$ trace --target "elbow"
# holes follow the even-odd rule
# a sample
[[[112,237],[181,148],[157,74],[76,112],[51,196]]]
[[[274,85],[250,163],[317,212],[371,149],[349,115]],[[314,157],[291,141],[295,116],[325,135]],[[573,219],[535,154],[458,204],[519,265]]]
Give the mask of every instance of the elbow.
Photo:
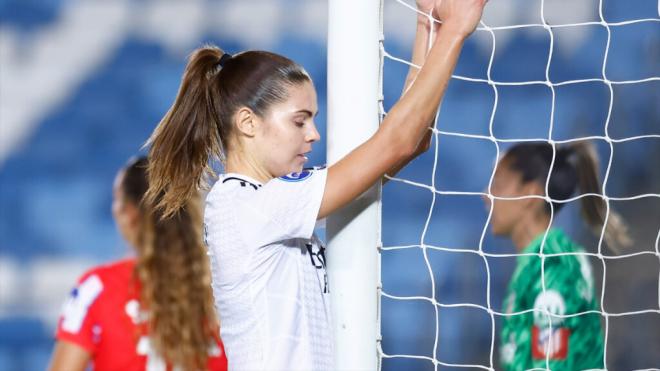
[[[398,162],[408,159],[424,147],[425,143],[420,143],[419,134],[415,133],[414,127],[418,126],[410,122],[412,118],[405,120],[398,120],[391,112],[386,119],[390,119],[388,123],[384,122],[381,126],[381,133],[385,139],[385,148],[388,148],[390,153],[395,157],[394,160]],[[428,150],[428,144],[425,149]]]
[[[427,140],[423,139],[421,143],[420,143],[416,152],[417,154],[421,154],[427,152],[430,148],[430,140]]]
[[[405,135],[400,135],[402,134],[394,132],[389,135],[387,147],[394,158],[393,159],[394,162],[397,163],[401,162],[413,156],[417,150],[417,144],[415,140]]]
[[[408,143],[407,142],[401,150],[401,160],[405,160],[409,159],[414,156],[415,156],[418,150],[416,143],[412,142]]]

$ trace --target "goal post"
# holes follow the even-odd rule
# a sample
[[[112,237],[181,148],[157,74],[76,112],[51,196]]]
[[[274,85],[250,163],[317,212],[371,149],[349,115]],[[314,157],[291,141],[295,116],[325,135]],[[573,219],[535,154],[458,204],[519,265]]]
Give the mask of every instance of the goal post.
[[[378,366],[377,340],[378,336],[378,297],[377,286],[380,281],[380,274],[378,248],[380,244],[380,185],[376,185],[351,204],[329,217],[326,224],[328,265],[328,270],[335,341],[335,364],[337,370],[376,370]],[[330,0],[328,16],[328,97],[327,154],[328,164],[335,163],[374,134],[379,126],[379,101],[381,20],[380,15],[381,0]]]

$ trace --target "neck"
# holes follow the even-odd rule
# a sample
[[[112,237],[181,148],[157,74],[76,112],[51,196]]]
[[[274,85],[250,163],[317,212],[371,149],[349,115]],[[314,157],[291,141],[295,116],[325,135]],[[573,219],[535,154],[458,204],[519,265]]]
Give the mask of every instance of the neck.
[[[246,152],[241,149],[234,151],[228,151],[227,160],[225,166],[225,171],[228,173],[236,173],[248,176],[264,184],[274,177],[266,171],[263,167],[259,166],[256,160]]]
[[[516,224],[511,234],[511,238],[515,246],[517,251],[521,251],[526,247],[540,234],[546,231],[550,223],[550,219],[544,212],[543,215],[537,216],[526,216],[522,218],[520,223]]]

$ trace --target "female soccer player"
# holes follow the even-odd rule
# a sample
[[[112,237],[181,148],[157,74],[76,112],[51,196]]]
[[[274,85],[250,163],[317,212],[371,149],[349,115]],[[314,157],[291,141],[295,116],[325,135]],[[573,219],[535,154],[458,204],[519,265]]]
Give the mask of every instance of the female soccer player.
[[[174,218],[160,220],[160,214],[142,201],[148,187],[146,171],[147,160],[143,158],[130,163],[118,173],[114,184],[112,212],[121,234],[135,249],[137,257],[93,268],[82,276],[64,307],[57,331],[57,341],[50,367],[54,371],[68,371],[85,370],[91,362],[95,370],[167,370],[174,364],[183,370],[227,370],[227,362],[219,336],[214,312],[207,255],[202,238],[202,214],[200,201],[193,196]]]
[[[553,228],[546,233],[552,220],[551,215],[556,215],[565,203],[553,201],[551,205],[538,197],[512,200],[493,199],[491,225],[494,234],[511,238],[518,251],[523,254],[565,254],[546,256],[543,263],[539,256],[519,255],[513,276],[509,284],[505,300],[500,352],[503,367],[508,370],[520,370],[548,367],[553,370],[603,369],[603,341],[600,316],[597,312],[572,316],[579,313],[598,310],[598,303],[594,293],[594,279],[591,266],[585,257],[583,248],[576,244],[561,230]],[[568,200],[578,188],[581,194],[587,193],[600,194],[597,161],[594,150],[584,142],[558,148],[552,167],[553,151],[552,145],[547,143],[529,143],[516,145],[507,151],[498,164],[491,188],[494,197],[516,197],[534,195],[545,196],[546,179],[550,173],[547,196],[556,201]],[[606,212],[605,203],[597,195],[581,198],[583,218],[599,236],[604,225]],[[630,241],[618,215],[610,210],[604,237],[609,247],[614,249],[628,245]]]
[[[149,195],[165,194],[160,205],[166,216],[174,216],[205,181],[211,158],[221,158],[226,172],[214,185],[207,196],[204,220],[213,276],[213,289],[230,367],[239,370],[333,370],[333,344],[327,294],[330,289],[325,274],[324,246],[313,233],[315,223],[359,196],[388,172],[394,171],[412,159],[429,129],[466,37],[474,30],[483,10],[484,0],[442,0],[433,10],[443,23],[415,81],[390,112],[372,137],[328,169],[302,170],[308,154],[320,136],[313,123],[317,110],[316,92],[309,75],[293,61],[270,52],[250,51],[231,56],[214,47],[196,49],[188,62],[176,100],[150,138]]]

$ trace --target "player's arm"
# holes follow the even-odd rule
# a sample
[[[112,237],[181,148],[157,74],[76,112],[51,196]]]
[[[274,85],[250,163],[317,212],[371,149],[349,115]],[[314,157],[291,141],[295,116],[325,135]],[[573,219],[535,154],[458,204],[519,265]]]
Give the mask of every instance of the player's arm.
[[[427,16],[418,14],[417,19],[416,32],[411,61],[412,64],[409,69],[404,85],[402,96],[408,91],[417,77],[420,67],[424,65],[428,51],[430,35],[437,32],[439,28],[439,23],[433,21]],[[425,152],[429,149],[433,132],[430,130],[433,126],[434,118],[427,125],[429,129],[420,142],[412,156],[405,159],[387,172],[387,175],[393,177],[404,167],[415,158]],[[433,7],[433,0],[417,0],[417,9],[424,14],[429,14]],[[437,108],[433,116],[435,117],[437,113]],[[388,181],[385,178],[384,182]]]
[[[455,66],[465,39],[474,29],[481,16],[485,0],[442,0],[436,9],[436,13],[444,22],[421,70],[408,92],[396,103],[373,136],[338,162],[329,168],[325,190],[317,218],[323,218],[356,198],[397,165],[414,155],[423,137],[428,131],[428,125],[433,119]]]
[[[49,371],[84,371],[86,368],[91,358],[90,352],[86,349],[74,343],[64,340],[58,340],[56,343],[49,367]]]
[[[85,370],[95,349],[93,338],[93,327],[97,322],[97,309],[104,288],[102,280],[94,270],[90,270],[79,279],[75,289],[71,291],[62,309],[56,332],[56,341],[49,367],[50,371],[72,371]]]

